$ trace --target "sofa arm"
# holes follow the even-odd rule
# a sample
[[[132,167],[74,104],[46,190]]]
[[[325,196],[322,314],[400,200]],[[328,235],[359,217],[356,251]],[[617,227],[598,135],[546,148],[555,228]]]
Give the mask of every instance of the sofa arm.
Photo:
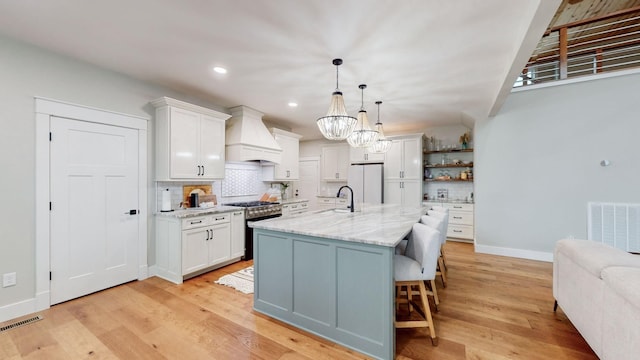
[[[637,359],[640,352],[640,309],[640,269],[631,267],[610,267],[602,271],[602,277],[605,284],[604,291],[604,297],[602,337],[602,358],[619,360],[632,359]]]

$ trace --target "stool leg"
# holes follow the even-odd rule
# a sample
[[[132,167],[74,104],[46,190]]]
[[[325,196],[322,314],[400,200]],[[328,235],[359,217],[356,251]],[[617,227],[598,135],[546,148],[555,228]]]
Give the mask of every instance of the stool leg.
[[[443,287],[447,288],[446,287],[446,278],[444,270],[444,265],[442,257],[438,258],[438,265],[439,271],[437,271],[437,274],[440,275],[443,283]]]
[[[429,304],[427,296],[427,292],[423,281],[420,281],[419,284],[420,296],[421,296],[425,314],[426,319],[428,324],[432,345],[437,346],[437,342],[434,325]]]
[[[440,252],[442,260],[444,265],[444,269],[441,270],[447,270],[446,259],[445,251],[444,248],[444,244],[441,244]]]
[[[434,301],[436,305],[436,311],[439,304],[440,303],[435,283],[435,281],[434,279],[429,281],[432,289],[431,291],[433,292],[434,296]]]

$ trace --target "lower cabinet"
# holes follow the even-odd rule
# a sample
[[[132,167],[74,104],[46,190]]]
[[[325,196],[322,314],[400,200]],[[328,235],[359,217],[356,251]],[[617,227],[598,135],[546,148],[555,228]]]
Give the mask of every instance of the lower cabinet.
[[[154,275],[179,284],[185,279],[239,260],[244,252],[244,213],[234,219],[235,212],[227,212],[179,219],[171,217],[156,217],[156,262],[151,271]],[[242,222],[242,234],[235,234],[238,228],[239,218]]]
[[[449,221],[447,233],[448,238],[467,240],[474,240],[474,205],[471,203],[457,203],[430,201],[425,203],[425,205],[437,205],[445,207],[449,209]]]
[[[306,212],[308,209],[309,204],[308,200],[304,200],[304,201],[295,202],[283,204],[282,207],[282,215],[283,217],[290,216]]]
[[[231,213],[231,258],[239,258],[244,256],[245,246],[245,213],[242,209],[242,211],[235,211]]]
[[[343,198],[327,197],[317,197],[317,209],[322,209],[347,208],[350,204],[347,198]]]

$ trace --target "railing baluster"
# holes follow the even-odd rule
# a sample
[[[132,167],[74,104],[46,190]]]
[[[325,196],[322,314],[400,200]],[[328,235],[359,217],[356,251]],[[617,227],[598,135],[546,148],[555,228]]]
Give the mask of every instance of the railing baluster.
[[[568,50],[567,47],[567,27],[562,27],[564,28],[559,29],[559,59],[560,79],[566,79],[567,77]]]

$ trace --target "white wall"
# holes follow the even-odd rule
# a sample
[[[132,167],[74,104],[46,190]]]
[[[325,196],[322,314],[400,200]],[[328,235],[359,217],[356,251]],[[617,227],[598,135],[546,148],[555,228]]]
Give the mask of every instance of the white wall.
[[[640,117],[638,109],[640,98],[640,75],[636,74],[512,93],[496,117],[476,122],[475,130],[475,218],[477,251],[503,253],[511,255],[550,260],[555,242],[564,237],[587,238],[587,201],[640,203],[640,158],[638,148],[638,137],[640,133]],[[608,159],[612,165],[608,167],[599,166],[602,159]]]
[[[132,79],[123,75],[80,62],[19,42],[0,36],[0,98],[2,102],[0,109],[0,166],[2,173],[0,184],[3,205],[0,209],[0,275],[9,272],[17,272],[17,286],[0,288],[0,317],[11,304],[33,298],[35,289],[35,257],[34,253],[35,233],[34,183],[35,169],[35,130],[34,95],[149,118],[153,118],[154,110],[148,101],[163,96],[169,96],[219,110],[226,111],[214,105],[194,99],[163,88]],[[148,128],[149,160],[149,199],[153,209],[156,199],[155,188],[152,179],[154,173],[153,158],[153,120]],[[153,225],[150,217],[148,223]]]

